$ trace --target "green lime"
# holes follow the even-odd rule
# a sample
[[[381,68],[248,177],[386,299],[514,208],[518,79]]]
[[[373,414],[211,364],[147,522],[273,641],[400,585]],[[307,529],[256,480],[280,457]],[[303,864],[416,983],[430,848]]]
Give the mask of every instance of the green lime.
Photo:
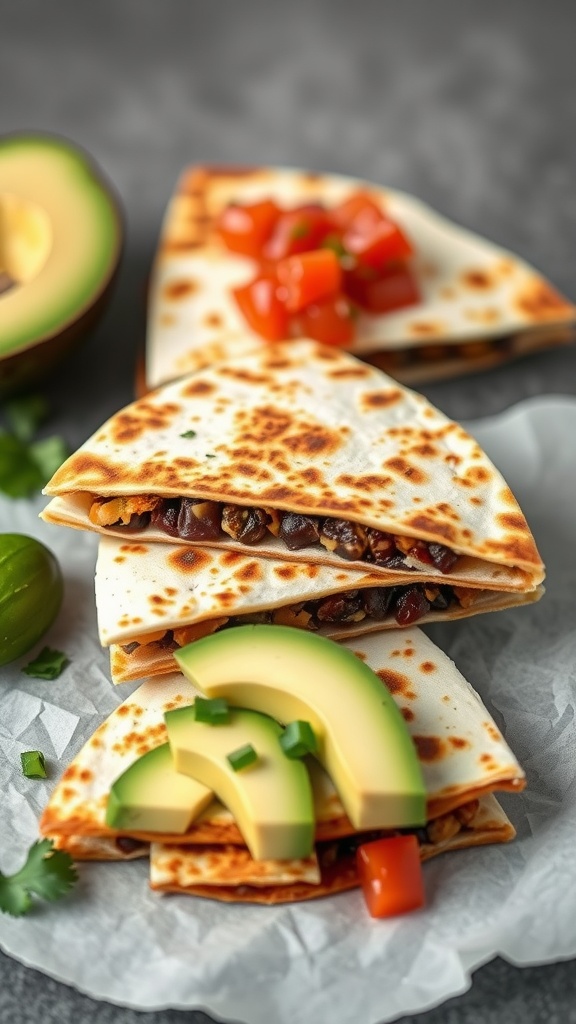
[[[61,606],[63,595],[63,580],[58,561],[49,549],[34,538],[20,534],[0,534],[0,665],[7,664],[29,651],[44,634],[55,619]]]

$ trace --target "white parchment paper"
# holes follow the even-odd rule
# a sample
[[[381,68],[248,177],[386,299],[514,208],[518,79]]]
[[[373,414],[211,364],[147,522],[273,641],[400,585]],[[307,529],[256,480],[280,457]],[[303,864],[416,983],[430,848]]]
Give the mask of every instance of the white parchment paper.
[[[312,1024],[329,1019],[332,1024],[374,1024],[426,1009],[467,988],[473,968],[499,954],[517,964],[533,964],[576,955],[576,542],[576,401],[557,397],[527,400],[501,416],[469,426],[505,475],[526,513],[547,566],[547,594],[539,604],[427,629],[481,694],[527,772],[528,787],[522,795],[501,798],[519,833],[513,844],[447,854],[425,865],[427,909],[392,921],[370,920],[358,892],[290,907],[225,906],[190,897],[153,895],[147,888],[147,861],[79,865],[80,881],[73,893],[60,903],[41,905],[21,920],[0,915],[0,945],[10,955],[94,997],[146,1010],[170,1006],[202,1009],[217,1016],[257,1024]],[[108,657],[98,645],[93,590],[96,538],[76,531],[47,526],[36,518],[44,499],[33,502],[0,501],[0,532],[24,532],[39,537],[58,555],[66,578],[65,605],[56,623],[32,654],[46,643],[67,652],[72,662],[56,682],[30,679],[20,671],[30,656],[0,670],[0,869],[16,871],[37,834],[37,819],[59,774],[104,717],[137,685],[113,687],[109,680]],[[37,748],[45,752],[51,777],[45,781],[24,779],[20,770],[20,751]]]

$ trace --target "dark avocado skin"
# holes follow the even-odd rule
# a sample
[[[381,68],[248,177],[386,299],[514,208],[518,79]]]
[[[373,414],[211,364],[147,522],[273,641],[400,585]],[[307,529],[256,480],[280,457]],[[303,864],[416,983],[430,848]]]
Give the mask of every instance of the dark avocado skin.
[[[37,139],[40,146],[54,144],[68,148],[89,168],[93,179],[110,200],[115,215],[116,241],[107,272],[85,307],[79,308],[73,320],[52,334],[40,337],[14,352],[0,358],[0,398],[16,395],[29,389],[31,385],[43,380],[75,347],[83,342],[95,328],[103,315],[111,297],[120,266],[124,248],[125,222],[122,204],[116,191],[92,157],[74,142],[62,136],[48,133],[11,133],[0,136],[0,154],[3,145],[13,140]]]

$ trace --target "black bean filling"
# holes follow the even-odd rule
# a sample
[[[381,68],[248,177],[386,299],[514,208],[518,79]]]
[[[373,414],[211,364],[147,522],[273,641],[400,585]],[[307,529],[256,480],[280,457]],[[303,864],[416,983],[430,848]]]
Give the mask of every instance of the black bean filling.
[[[444,574],[449,573],[457,562],[458,555],[445,545],[403,538],[343,519],[313,516],[290,512],[278,512],[275,516],[277,523],[273,524],[273,516],[264,508],[234,505],[193,498],[171,498],[160,500],[152,511],[133,515],[128,523],[108,524],[116,530],[138,533],[150,525],[173,537],[195,542],[213,541],[225,534],[245,545],[255,545],[261,542],[272,527],[286,547],[291,551],[300,550],[320,543],[329,551],[348,561],[361,561],[390,569],[409,569],[406,560],[409,556],[434,567]]]

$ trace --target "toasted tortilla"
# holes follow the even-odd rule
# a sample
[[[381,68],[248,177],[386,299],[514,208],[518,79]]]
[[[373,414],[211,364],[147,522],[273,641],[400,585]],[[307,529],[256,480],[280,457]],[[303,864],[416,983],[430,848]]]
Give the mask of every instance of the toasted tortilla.
[[[256,265],[249,259],[230,252],[220,240],[214,224],[229,202],[250,202],[270,198],[286,209],[308,202],[321,202],[330,207],[358,190],[368,191],[401,226],[415,247],[414,267],[422,296],[420,304],[383,315],[360,314],[351,352],[373,360],[398,380],[413,384],[494,366],[531,351],[575,340],[576,309],[536,270],[514,254],[450,222],[412,196],[357,179],[287,168],[188,167],[181,176],[166,212],[151,277],[144,383],[150,389],[223,359],[239,357],[267,344],[247,326],[231,295],[231,289],[253,278]]]
[[[349,568],[345,562],[341,568],[258,557],[237,551],[125,540],[101,536],[96,567],[95,587],[100,643],[109,648],[112,680],[116,683],[174,672],[174,649],[217,630],[259,618],[310,629],[337,640],[398,626],[392,611],[383,620],[370,617],[360,609],[352,620],[319,625],[308,610],[323,597],[382,587],[387,581],[380,575]],[[430,610],[418,623],[458,618],[509,607],[537,599],[541,588],[527,594],[458,587],[462,571],[450,574],[449,581],[462,596],[443,610]],[[393,582],[394,588],[426,581],[427,575],[417,571],[398,573]],[[468,573],[474,576],[475,566],[471,566]]]
[[[79,860],[113,861],[150,857],[150,886],[155,891],[193,895],[223,902],[255,903],[269,905],[301,901],[333,895],[359,886],[353,843],[332,840],[317,843],[314,855],[302,861],[254,861],[244,846],[229,844],[190,844],[138,843],[122,846],[123,839],[116,837],[84,837],[54,835],[55,847],[66,851]],[[468,805],[465,822],[458,822],[453,813],[436,820],[438,827],[433,838],[422,836],[419,846],[421,860],[426,861],[439,854],[484,845],[512,841],[516,831],[493,795],[489,794]]]
[[[268,905],[296,902],[330,896],[359,887],[355,851],[347,849],[346,844],[332,842],[317,845],[316,853],[320,879],[312,884],[301,878],[291,881],[286,877],[267,885],[265,874],[241,847],[212,847],[208,858],[202,846],[171,845],[152,843],[150,849],[150,885],[152,890],[198,896],[222,902],[254,903]],[[420,843],[420,860],[426,861],[442,853],[484,845],[511,841],[517,833],[493,794],[480,800],[470,821],[454,835],[447,834],[451,822],[447,822],[446,837]],[[291,862],[292,871],[296,873],[296,864]],[[243,870],[238,872],[239,864]]]
[[[371,666],[387,686],[401,710],[420,756],[427,795],[427,814],[429,822],[495,790],[521,791],[525,783],[523,771],[481,700],[454,665],[419,629],[375,633],[343,644]],[[80,751],[58,782],[43,813],[40,826],[43,835],[116,838],[126,834],[109,828],[104,820],[111,784],[140,756],[168,739],[162,715],[166,710],[192,703],[197,691],[182,675],[175,674],[145,682],[109,716]],[[184,836],[130,832],[128,839],[181,844],[245,844],[231,813],[215,802],[204,811]],[[312,777],[317,823],[316,837],[318,842],[355,833],[330,780],[314,760]]]
[[[466,579],[470,586],[532,592],[543,580],[544,567],[524,515],[501,474],[470,435],[421,396],[346,353],[301,340],[288,346],[262,348],[245,359],[222,363],[159,390],[119,411],[58,469],[44,490],[54,498],[42,512],[44,520],[124,537],[121,508],[128,507],[127,519],[161,498],[192,499],[293,513],[348,522],[410,540],[442,545],[467,558]],[[348,560],[319,543],[293,551],[271,532],[250,549],[265,557],[366,569],[367,561]],[[130,528],[131,540],[183,542],[148,522],[141,530]],[[216,539],[202,541],[202,545],[247,551],[242,541],[222,533]],[[108,500],[117,499],[109,526],[100,521]],[[394,571],[374,562],[369,571],[394,579]],[[433,566],[419,565],[431,580],[439,575]]]

